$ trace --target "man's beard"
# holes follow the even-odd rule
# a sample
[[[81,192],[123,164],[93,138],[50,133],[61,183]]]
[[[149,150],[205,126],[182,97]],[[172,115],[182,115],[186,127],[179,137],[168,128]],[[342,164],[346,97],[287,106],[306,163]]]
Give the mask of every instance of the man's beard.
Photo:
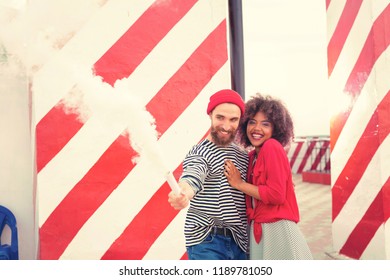
[[[212,137],[213,141],[213,143],[217,145],[218,146],[227,146],[231,143],[232,143],[235,137],[235,131],[228,131],[229,133],[229,137],[225,139],[220,138],[218,134],[219,131],[224,131],[224,130],[219,128],[211,127],[211,131],[210,133]]]

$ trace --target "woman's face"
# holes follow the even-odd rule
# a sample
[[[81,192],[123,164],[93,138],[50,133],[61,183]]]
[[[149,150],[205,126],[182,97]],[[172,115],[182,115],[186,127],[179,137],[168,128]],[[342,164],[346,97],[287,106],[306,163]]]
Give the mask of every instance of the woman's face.
[[[246,130],[247,136],[253,147],[255,147],[255,148],[257,152],[262,145],[263,145],[266,140],[272,137],[273,131],[273,127],[272,123],[268,120],[264,113],[260,112],[258,112],[253,118],[248,121]]]

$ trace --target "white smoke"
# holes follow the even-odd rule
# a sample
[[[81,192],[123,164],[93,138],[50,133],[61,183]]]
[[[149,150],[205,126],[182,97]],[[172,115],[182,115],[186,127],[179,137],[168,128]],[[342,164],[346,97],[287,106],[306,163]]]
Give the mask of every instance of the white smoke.
[[[97,114],[100,118],[101,122],[107,125],[121,123],[126,128],[125,132],[129,138],[130,143],[134,150],[140,155],[154,160],[156,164],[165,169],[163,161],[163,157],[159,148],[158,139],[159,135],[156,129],[154,117],[145,108],[142,104],[142,100],[138,97],[140,93],[134,92],[129,86],[129,82],[127,78],[117,80],[113,86],[103,82],[101,77],[93,75],[92,72],[86,72],[78,71],[76,75],[78,80],[77,85],[66,99],[63,100],[65,107],[73,113],[77,113],[82,122],[86,121],[93,114]],[[138,157],[133,159],[136,162],[139,158]]]
[[[0,0],[0,67],[1,71],[13,72],[15,76],[21,74],[21,64],[25,72],[23,75],[28,75],[32,82],[34,74],[62,48],[86,22],[90,16],[100,8],[108,0],[58,0],[54,1],[48,0]],[[95,76],[92,71],[84,72],[79,69],[91,69],[70,58],[61,66],[66,68],[66,72],[75,77],[76,85],[63,101],[66,110],[78,114],[81,121],[85,122],[93,114],[99,114],[102,122],[111,123],[122,123],[127,132],[130,144],[140,155],[153,158],[156,163],[163,167],[164,165],[158,144],[158,137],[153,116],[147,111],[135,92],[129,88],[127,79],[118,80],[113,87],[102,81],[101,77]],[[34,91],[34,84],[30,89]]]
[[[97,9],[104,4],[107,0],[58,0],[54,1],[46,0],[0,0],[0,42],[8,55],[16,59],[25,66],[28,71],[35,71],[51,57],[56,52],[60,50],[75,33]]]

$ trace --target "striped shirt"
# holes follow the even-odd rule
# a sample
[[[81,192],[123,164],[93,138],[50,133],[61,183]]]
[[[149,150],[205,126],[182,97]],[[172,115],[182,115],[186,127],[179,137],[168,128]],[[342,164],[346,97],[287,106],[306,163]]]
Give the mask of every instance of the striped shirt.
[[[236,189],[231,187],[228,182],[226,177],[223,173],[225,160],[230,159],[240,171],[242,179],[245,180],[247,171],[248,159],[247,152],[233,143],[226,147],[221,147],[206,139],[205,139],[191,149],[187,155],[183,162],[183,173],[180,179],[186,181],[195,190],[195,196],[190,202],[186,218],[184,233],[186,240],[186,246],[191,246],[201,243],[207,236],[210,232],[213,226],[223,226],[231,229],[234,239],[241,249],[247,252],[248,245],[246,207],[244,194]]]

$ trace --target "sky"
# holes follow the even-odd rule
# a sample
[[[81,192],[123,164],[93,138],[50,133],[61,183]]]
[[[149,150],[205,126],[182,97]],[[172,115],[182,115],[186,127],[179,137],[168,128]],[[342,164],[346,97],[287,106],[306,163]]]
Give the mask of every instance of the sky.
[[[326,11],[325,0],[242,0],[243,16],[245,68],[245,96],[246,100],[252,95],[258,92],[274,96],[282,100],[290,111],[294,121],[296,136],[329,136],[330,113],[329,107],[330,101],[327,97],[327,88],[326,31]]]

